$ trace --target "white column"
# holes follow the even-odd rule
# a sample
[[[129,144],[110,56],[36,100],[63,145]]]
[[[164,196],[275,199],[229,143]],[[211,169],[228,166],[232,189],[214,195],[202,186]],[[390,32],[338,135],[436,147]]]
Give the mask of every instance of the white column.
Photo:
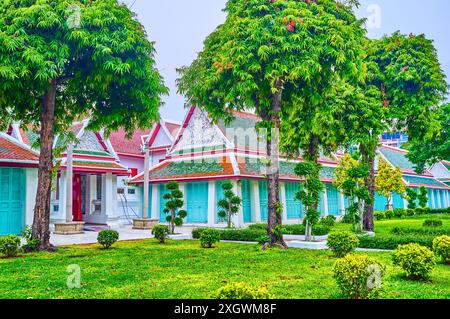
[[[26,225],[30,226],[33,224],[35,200],[36,200],[37,187],[38,177],[38,170],[33,168],[27,168],[26,171],[26,212],[25,221]]]
[[[59,210],[58,214],[54,217],[54,220],[58,222],[64,222],[66,219],[66,203],[67,197],[66,199],[67,193],[67,181],[66,183],[67,178],[66,171],[61,171],[59,185],[60,189],[59,192]]]
[[[66,169],[67,173],[66,184],[66,222],[68,223],[73,221],[73,144],[70,144],[67,150]]]
[[[434,193],[434,189],[430,189],[431,203],[431,208],[434,208],[432,209],[436,208],[435,198]]]
[[[182,192],[183,196],[183,205],[181,209],[183,210],[187,210],[187,206],[186,189],[186,184],[184,183],[179,183],[179,190]]]
[[[283,224],[287,224],[288,220],[287,211],[286,190],[286,184],[283,182],[281,182],[280,185],[280,200],[282,204],[283,209],[282,222]]]
[[[251,182],[250,180],[251,194],[251,200],[252,216],[252,220],[256,223],[260,223],[261,221],[261,211],[260,206],[259,189],[259,185],[258,181],[252,180]]]
[[[324,216],[328,216],[329,215],[328,206],[328,202],[327,189],[325,184],[325,188],[322,194],[323,194],[323,199],[322,203]]]
[[[91,213],[91,207],[92,207],[91,203],[93,198],[92,199],[91,184],[91,176],[92,175],[88,174],[86,176],[86,190],[85,197],[86,195],[85,206],[85,212],[86,216],[89,216]]]
[[[449,197],[450,191],[445,191],[445,208],[448,208],[450,206]]]
[[[145,152],[144,165],[144,194],[146,194],[143,199],[143,219],[148,219],[149,201],[148,192],[149,194],[149,172],[150,164],[149,145],[147,140],[144,147]]]
[[[97,200],[97,175],[89,175],[88,178],[88,184],[90,184],[89,190],[90,196],[89,194],[90,200],[90,201],[91,202],[87,203],[89,208],[86,213],[90,215],[94,212],[95,208],[94,206],[93,208],[92,202],[93,200]]]
[[[107,220],[108,216],[114,216],[114,207],[113,207],[115,202],[113,196],[113,176],[111,173],[107,173],[102,175],[102,214],[105,219],[105,216]]]
[[[216,185],[215,181],[209,181],[208,184],[208,210],[207,215],[208,213],[207,222],[208,226],[213,227],[216,223],[216,204],[217,206],[216,199],[216,191],[215,187]]]
[[[236,228],[239,228],[244,226],[243,209],[242,204],[237,214],[233,216],[233,223]],[[242,198],[242,192],[241,181],[233,181],[233,192],[238,196],[241,198]]]
[[[345,215],[345,199],[344,195],[341,190],[339,193],[339,212],[341,216]]]
[[[152,187],[152,197],[151,214],[152,218],[150,219],[159,220],[159,185],[155,184],[153,184]],[[144,196],[148,196],[148,194],[144,194]]]

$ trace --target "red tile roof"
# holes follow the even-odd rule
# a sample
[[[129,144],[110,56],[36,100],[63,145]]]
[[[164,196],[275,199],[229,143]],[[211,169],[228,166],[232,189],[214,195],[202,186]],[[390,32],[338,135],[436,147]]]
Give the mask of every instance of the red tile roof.
[[[40,157],[36,153],[26,148],[21,146],[17,143],[13,142],[7,138],[0,136],[0,159],[2,162],[9,161],[12,163],[19,161],[25,161],[38,163]]]
[[[149,136],[151,129],[144,130],[136,129],[131,139],[127,139],[126,136],[125,130],[121,129],[117,131],[110,134],[109,139],[114,149],[119,155],[122,154],[138,155],[142,156],[143,154],[141,150],[142,142],[142,136]]]

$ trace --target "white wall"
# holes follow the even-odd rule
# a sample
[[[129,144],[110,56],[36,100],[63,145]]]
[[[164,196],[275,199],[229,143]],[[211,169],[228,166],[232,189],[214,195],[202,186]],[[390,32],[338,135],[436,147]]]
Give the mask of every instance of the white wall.
[[[33,224],[34,210],[37,190],[38,180],[38,168],[25,168],[26,180],[26,206],[25,224],[30,226]]]

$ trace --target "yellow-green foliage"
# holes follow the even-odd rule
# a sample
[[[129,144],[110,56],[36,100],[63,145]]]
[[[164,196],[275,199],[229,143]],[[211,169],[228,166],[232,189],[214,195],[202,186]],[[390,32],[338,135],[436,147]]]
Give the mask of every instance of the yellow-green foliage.
[[[405,186],[402,180],[403,176],[400,167],[392,168],[391,165],[384,159],[379,156],[378,167],[378,172],[377,177],[375,183],[375,189],[382,195],[390,199],[392,196],[392,192],[395,192],[399,194],[405,194],[406,190]]]
[[[351,157],[350,153],[345,153],[344,157],[342,157],[339,161],[339,163],[335,170],[334,174],[335,176],[335,180],[332,184],[338,188],[338,189],[342,189],[343,184],[348,180],[350,179],[348,173],[350,169],[353,169],[359,166],[359,165],[358,161]],[[360,184],[364,184],[364,180],[362,179],[358,181]]]
[[[436,237],[433,241],[433,250],[437,256],[441,257],[445,264],[446,263],[450,263],[450,236],[443,235],[445,236]]]
[[[359,240],[355,234],[351,232],[347,231],[336,231],[329,234],[327,241],[327,246],[334,252],[337,257],[342,257],[349,253],[354,251],[358,246]]]
[[[212,295],[213,298],[218,299],[268,299],[273,298],[266,287],[255,288],[245,283],[233,283],[223,286],[225,287],[220,288],[214,293]]]
[[[340,289],[343,296],[350,299],[365,299],[377,297],[381,289],[382,277],[384,273],[384,267],[377,260],[366,255],[354,255],[350,254],[338,260],[337,260],[333,268],[333,275]]]
[[[399,266],[405,271],[406,275],[409,279],[415,280],[420,279],[426,279],[429,277],[429,273],[431,272],[435,265],[435,257],[433,252],[428,248],[415,243],[410,243],[412,244],[402,245],[398,246],[398,247],[394,253],[393,258],[394,265]]]

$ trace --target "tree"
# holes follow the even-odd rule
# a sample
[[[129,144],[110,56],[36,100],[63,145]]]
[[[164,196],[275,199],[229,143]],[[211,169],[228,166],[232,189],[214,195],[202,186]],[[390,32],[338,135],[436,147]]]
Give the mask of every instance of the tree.
[[[5,0],[0,2],[0,123],[5,126],[11,121],[20,121],[22,125],[30,124],[39,129],[40,137],[40,152],[37,195],[34,213],[33,238],[40,240],[40,250],[50,249],[49,232],[50,200],[53,164],[53,144],[55,133],[64,133],[74,120],[90,117],[89,130],[105,129],[106,134],[122,126],[129,134],[137,127],[148,127],[159,118],[158,109],[161,104],[161,96],[167,92],[160,75],[155,68],[153,43],[148,41],[146,32],[133,13],[124,5],[120,5],[117,0],[82,0],[76,1],[54,0],[29,0],[25,1]]]
[[[361,160],[361,162],[354,158],[347,152],[340,160],[335,172],[335,180],[333,184],[349,199],[349,206],[347,209],[346,214],[351,217],[351,218],[355,231],[360,232],[364,229],[362,225],[365,205],[366,202],[371,200],[369,191],[365,184],[365,178],[368,174],[367,166]]]
[[[407,209],[416,209],[417,207],[416,200],[417,202],[418,196],[417,191],[414,189],[410,187],[407,187],[406,190],[406,199],[408,203]]]
[[[320,192],[324,190],[324,185],[320,179],[320,172],[322,167],[314,162],[306,161],[298,164],[295,168],[295,174],[304,180],[302,190],[296,193],[296,199],[301,201],[304,208],[306,225],[305,236],[305,241],[312,241],[312,233],[314,225],[319,221],[320,214],[317,209],[319,200]]]
[[[435,111],[435,116],[438,120],[440,128],[434,132],[431,136],[419,141],[414,141],[408,146],[409,152],[407,156],[412,162],[416,164],[416,172],[422,173],[425,169],[425,165],[432,165],[442,160],[450,160],[450,104],[445,104]]]
[[[379,102],[384,107],[384,112],[380,113],[379,117],[382,122],[386,123],[391,131],[406,131],[412,143],[426,141],[438,131],[439,127],[434,110],[445,98],[448,88],[433,42],[422,35],[405,35],[396,32],[390,36],[385,36],[380,39],[366,41],[367,62],[371,65],[371,69],[374,73],[372,79],[366,83],[368,88],[377,87],[381,98]],[[370,134],[361,145],[361,152],[364,159],[370,167],[370,174],[365,180],[373,199],[375,195],[375,160],[376,154],[374,150],[378,142],[378,134]],[[373,230],[373,217],[374,205],[370,203],[366,205],[364,220],[364,229]]]
[[[242,203],[241,197],[236,196],[232,189],[233,189],[233,184],[230,182],[224,182],[221,186],[224,192],[224,198],[218,201],[218,205],[221,209],[218,214],[221,219],[227,221],[227,227],[230,228],[232,227],[232,217],[238,213]]]
[[[380,157],[378,163],[378,171],[375,182],[375,190],[385,197],[387,198],[387,203],[386,210],[393,210],[393,204],[392,200],[394,192],[403,196],[406,190],[403,180],[403,176],[401,171],[399,167],[392,168],[390,164],[384,159]]]
[[[422,185],[419,189],[418,199],[419,203],[419,206],[422,208],[426,208],[428,205],[428,193],[427,189],[423,186]]]
[[[334,0],[310,1],[286,0],[229,0],[224,11],[228,14],[224,24],[220,25],[205,41],[203,50],[191,65],[180,69],[181,76],[178,82],[179,91],[187,97],[188,103],[206,110],[213,119],[225,118],[230,119],[232,111],[252,108],[261,119],[259,126],[267,129],[268,187],[268,225],[267,229],[270,240],[263,248],[275,245],[287,247],[281,233],[273,230],[282,224],[282,217],[279,213],[281,205],[279,195],[279,133],[283,121],[289,121],[287,132],[300,125],[306,131],[315,133],[318,126],[311,128],[309,120],[297,122],[292,110],[297,109],[297,114],[309,114],[309,108],[315,109],[320,106],[322,87],[327,88],[340,76],[344,79],[360,76],[363,71],[361,50],[361,40],[365,32],[361,27],[363,21],[356,19],[350,6]],[[306,140],[311,146],[311,158],[318,157],[319,135],[314,134],[283,150],[297,153]],[[292,131],[294,137],[299,135]],[[289,140],[289,135],[283,140]]]
[[[183,193],[179,189],[179,184],[174,181],[167,183],[166,187],[169,192],[163,195],[163,197],[166,201],[164,210],[162,211],[166,214],[170,214],[166,218],[167,222],[169,222],[171,226],[171,234],[174,234],[175,230],[175,226],[182,226],[183,220],[187,216],[187,212],[181,209],[184,204],[183,197]]]

